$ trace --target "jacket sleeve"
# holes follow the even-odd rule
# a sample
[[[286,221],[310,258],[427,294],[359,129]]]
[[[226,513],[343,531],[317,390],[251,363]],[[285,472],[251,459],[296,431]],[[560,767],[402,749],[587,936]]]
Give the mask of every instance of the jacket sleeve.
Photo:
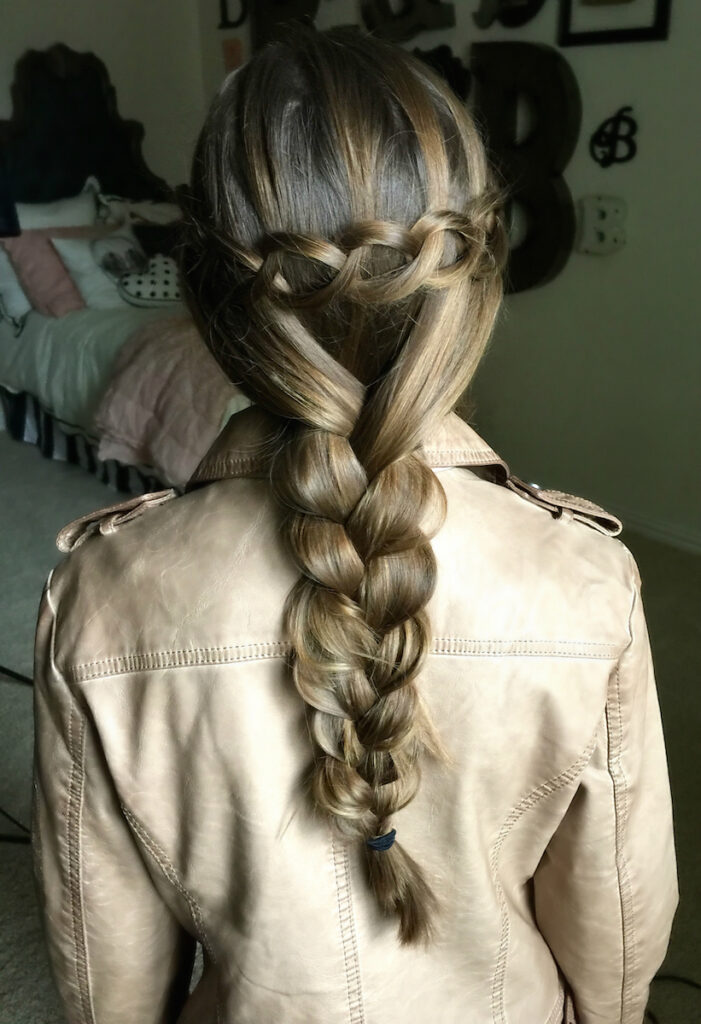
[[[652,978],[665,957],[678,900],[678,891],[671,801],[665,747],[637,566],[625,549],[632,564],[633,601],[630,616],[630,640],[611,677],[597,744],[568,810],[550,842],[533,879],[537,923],[573,992],[577,1024],[642,1024]]]
[[[53,972],[68,1024],[124,1024],[125,1020],[148,1024],[163,1024],[176,1020],[188,991],[196,943],[179,924],[159,894],[121,810],[98,739],[85,706],[58,669],[54,659],[56,616],[50,591],[51,575],[41,598],[35,645],[34,746],[32,844],[37,892]]]

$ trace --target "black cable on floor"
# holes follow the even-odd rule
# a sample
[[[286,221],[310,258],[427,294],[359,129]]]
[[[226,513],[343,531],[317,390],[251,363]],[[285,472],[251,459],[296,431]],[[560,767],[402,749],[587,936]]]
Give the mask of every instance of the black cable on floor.
[[[0,674],[7,676],[7,677],[24,685],[33,686],[33,679],[16,672],[10,668],[0,665]]]
[[[30,829],[28,828],[1,807],[0,808],[0,814],[22,831],[28,835],[30,834]]]
[[[30,830],[6,811],[0,807],[0,814],[13,824],[25,834],[20,836],[10,835],[0,835],[0,843],[30,844]]]

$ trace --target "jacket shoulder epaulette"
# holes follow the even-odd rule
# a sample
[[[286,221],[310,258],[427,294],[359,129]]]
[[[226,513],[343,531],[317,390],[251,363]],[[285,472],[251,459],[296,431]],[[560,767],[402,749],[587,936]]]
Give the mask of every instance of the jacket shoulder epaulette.
[[[588,499],[564,492],[542,488],[534,484],[525,482],[510,474],[506,481],[506,485],[519,496],[551,512],[554,517],[579,521],[609,536],[616,536],[622,532],[622,522],[618,518]]]
[[[104,535],[114,533],[125,523],[139,517],[147,510],[162,504],[176,497],[178,493],[173,487],[166,490],[138,495],[119,503],[89,513],[73,521],[62,528],[56,538],[56,547],[63,552],[71,552],[81,545],[91,536],[98,533]]]

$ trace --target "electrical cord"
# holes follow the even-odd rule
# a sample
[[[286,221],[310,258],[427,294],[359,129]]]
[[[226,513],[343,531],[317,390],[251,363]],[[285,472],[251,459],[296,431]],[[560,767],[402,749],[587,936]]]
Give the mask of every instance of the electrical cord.
[[[33,681],[32,679],[17,672],[5,666],[0,665],[0,675],[4,675],[13,680],[29,686],[33,686]]]
[[[0,806],[0,814],[9,821],[24,834],[19,836],[15,835],[4,835],[0,834],[0,842],[6,843],[23,844],[29,844],[30,840],[30,830],[23,824],[2,808]]]

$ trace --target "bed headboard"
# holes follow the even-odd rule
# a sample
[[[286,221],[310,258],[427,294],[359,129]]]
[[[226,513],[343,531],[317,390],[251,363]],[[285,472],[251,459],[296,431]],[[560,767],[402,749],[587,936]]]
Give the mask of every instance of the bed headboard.
[[[9,120],[0,120],[0,191],[13,202],[47,202],[79,193],[90,174],[96,176],[104,192],[136,199],[163,199],[173,197],[165,181],[151,172],[144,161],[141,150],[144,129],[140,122],[122,119],[118,114],[115,91],[103,62],[93,53],[79,53],[62,44],[57,44],[44,51],[29,50],[17,61],[12,89],[13,114]]]

